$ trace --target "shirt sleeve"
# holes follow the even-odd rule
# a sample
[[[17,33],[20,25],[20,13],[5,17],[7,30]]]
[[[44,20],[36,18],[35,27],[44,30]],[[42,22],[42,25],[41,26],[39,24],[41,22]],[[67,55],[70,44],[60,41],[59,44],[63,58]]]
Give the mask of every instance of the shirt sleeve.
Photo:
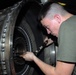
[[[76,62],[76,25],[72,26],[73,25],[69,25],[69,28],[66,24],[65,26],[63,25],[62,25],[59,32],[59,39],[58,37],[59,41],[58,39],[59,43],[59,48],[57,54],[57,60],[59,61],[72,62]]]

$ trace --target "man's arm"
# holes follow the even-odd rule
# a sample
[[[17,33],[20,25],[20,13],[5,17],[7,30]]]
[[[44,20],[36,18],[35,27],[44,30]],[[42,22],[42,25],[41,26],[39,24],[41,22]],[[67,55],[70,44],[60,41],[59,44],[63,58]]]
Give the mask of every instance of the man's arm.
[[[31,52],[27,52],[26,54],[21,55],[21,58],[22,56],[25,60],[30,61],[34,61],[42,71],[45,75],[71,75],[74,67],[74,64],[61,62],[59,61],[57,61],[56,67],[54,67],[45,63],[38,58]]]

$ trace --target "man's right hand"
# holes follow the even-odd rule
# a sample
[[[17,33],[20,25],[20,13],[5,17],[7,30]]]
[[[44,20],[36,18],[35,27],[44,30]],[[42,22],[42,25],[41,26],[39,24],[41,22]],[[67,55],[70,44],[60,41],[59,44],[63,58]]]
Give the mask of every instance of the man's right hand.
[[[27,61],[33,61],[35,56],[33,52],[27,52],[22,55],[19,56],[22,57]]]

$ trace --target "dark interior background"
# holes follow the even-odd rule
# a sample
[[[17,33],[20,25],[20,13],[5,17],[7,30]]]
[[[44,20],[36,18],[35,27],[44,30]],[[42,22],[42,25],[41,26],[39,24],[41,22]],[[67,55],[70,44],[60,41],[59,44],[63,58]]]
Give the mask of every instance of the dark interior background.
[[[65,4],[64,8],[65,6],[65,9],[74,14],[76,14],[76,0],[51,0],[54,1],[64,3]]]
[[[52,1],[64,3],[67,4],[63,7],[66,7],[68,11],[69,11],[75,14],[76,12],[76,0],[50,0]],[[22,0],[0,0],[0,9],[3,9],[7,7],[8,6],[12,5],[17,2]],[[24,0],[27,1],[37,1],[35,0]],[[36,0],[39,1],[41,0]]]

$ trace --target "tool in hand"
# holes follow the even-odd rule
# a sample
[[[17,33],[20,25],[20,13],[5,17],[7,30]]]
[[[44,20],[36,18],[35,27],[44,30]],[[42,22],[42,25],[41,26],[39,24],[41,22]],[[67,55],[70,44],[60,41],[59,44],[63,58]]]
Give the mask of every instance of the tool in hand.
[[[36,55],[38,55],[43,49],[44,48],[45,48],[47,43],[49,42],[47,40],[44,44],[43,42],[43,45],[39,47],[39,50],[35,50],[33,53]],[[14,55],[14,57],[21,57],[19,56],[27,52],[27,50],[17,50],[13,53]]]
[[[39,47],[39,50],[35,50],[35,52],[32,52],[36,55],[38,55],[43,49],[44,48],[46,47],[46,43],[43,43],[43,45]]]

